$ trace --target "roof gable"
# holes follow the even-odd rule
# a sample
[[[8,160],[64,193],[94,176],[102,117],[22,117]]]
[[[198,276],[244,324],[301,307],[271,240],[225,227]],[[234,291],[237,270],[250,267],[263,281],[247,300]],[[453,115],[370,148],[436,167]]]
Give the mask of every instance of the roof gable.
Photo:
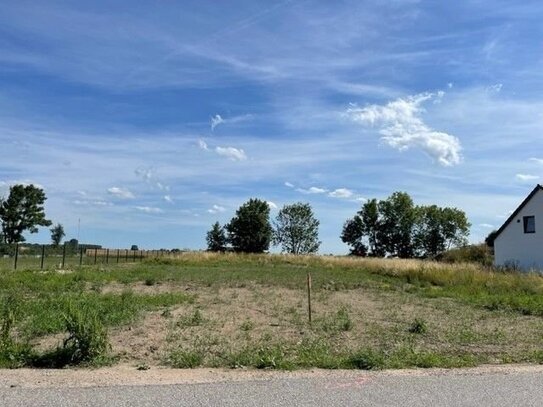
[[[524,207],[533,197],[538,191],[543,191],[543,186],[539,184],[538,184],[532,191],[523,201],[498,230],[495,235],[494,239],[498,237],[507,226],[508,226]]]

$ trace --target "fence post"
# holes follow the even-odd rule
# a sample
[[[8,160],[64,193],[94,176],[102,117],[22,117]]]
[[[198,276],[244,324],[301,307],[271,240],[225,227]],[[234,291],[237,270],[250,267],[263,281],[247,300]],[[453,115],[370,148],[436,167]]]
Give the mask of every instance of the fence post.
[[[64,244],[63,246],[62,263],[62,267],[60,268],[64,269],[65,264],[66,250],[66,244]]]
[[[18,256],[19,246],[17,242],[15,248],[14,266],[14,270],[17,270]]]
[[[110,248],[106,249],[106,264],[110,263],[109,262],[109,249]]]
[[[119,263],[120,250],[118,249],[117,248],[116,263]]]
[[[98,263],[97,262],[97,250],[99,249],[95,248],[94,259],[94,264]]]
[[[311,275],[308,271],[307,276],[307,285],[308,305],[308,315],[309,323],[311,326],[312,322],[312,318],[311,299],[311,289],[312,283],[311,279]]]
[[[45,250],[45,245],[42,245],[41,257],[41,261],[40,268],[42,271],[44,266]]]
[[[128,249],[125,249],[125,263],[129,262],[128,261]]]
[[[80,256],[79,263],[80,267],[82,265],[83,255],[83,248],[80,248]]]
[[[133,254],[133,262],[137,261],[136,260],[136,252],[134,249]]]

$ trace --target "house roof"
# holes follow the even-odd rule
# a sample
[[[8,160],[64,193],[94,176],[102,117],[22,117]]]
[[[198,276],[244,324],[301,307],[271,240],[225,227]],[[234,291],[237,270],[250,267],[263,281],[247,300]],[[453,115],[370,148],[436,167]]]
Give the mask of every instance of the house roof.
[[[532,198],[539,190],[543,191],[543,186],[539,184],[532,190],[532,191],[523,201],[498,230],[494,238],[494,239],[498,237],[501,233],[513,220],[523,208]]]

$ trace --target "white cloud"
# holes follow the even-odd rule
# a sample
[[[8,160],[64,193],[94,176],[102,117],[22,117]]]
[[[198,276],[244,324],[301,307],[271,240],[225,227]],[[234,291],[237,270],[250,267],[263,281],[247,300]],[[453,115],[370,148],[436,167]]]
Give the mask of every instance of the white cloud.
[[[164,195],[163,199],[167,202],[169,203],[173,203],[173,198],[169,195]]]
[[[75,200],[74,199],[73,204],[81,206],[111,206],[114,204],[112,203],[107,201],[101,200]]]
[[[275,203],[271,201],[267,201],[268,204],[271,209],[278,209],[278,207]]]
[[[231,118],[223,118],[221,115],[217,114],[215,116],[211,118],[211,130],[213,131],[218,125],[223,124],[232,124],[242,122],[251,119],[253,116],[249,114],[242,115],[230,117]]]
[[[528,160],[531,161],[532,161],[543,165],[543,159],[541,158],[535,158],[533,157]]]
[[[217,126],[225,121],[219,114],[216,114],[215,116],[211,118],[211,129],[214,130],[216,126]]]
[[[207,210],[208,213],[214,214],[221,213],[226,211],[226,208],[223,207],[215,204],[212,208]]]
[[[530,174],[525,174],[520,173],[516,174],[516,179],[520,180],[521,181],[533,181],[539,179],[539,176]]]
[[[161,213],[163,212],[162,209],[156,207],[142,206],[136,206],[135,208],[140,211],[147,213]]]
[[[447,83],[447,87],[450,89],[452,89],[454,85],[452,84],[454,83],[451,82]]]
[[[291,183],[287,181],[283,184],[287,187],[290,188],[294,188],[294,185]]]
[[[487,91],[493,93],[498,93],[502,90],[503,84],[501,83],[497,83],[492,85],[491,85],[487,87]]]
[[[444,95],[443,91],[437,94],[427,93],[410,96],[404,99],[400,98],[385,105],[370,105],[364,108],[354,107],[348,109],[347,114],[353,121],[368,125],[375,125],[380,127],[381,140],[390,146],[401,151],[413,148],[420,148],[443,166],[450,166],[459,164],[461,160],[461,145],[459,139],[444,132],[435,131],[426,124],[421,117],[424,110],[420,105],[431,99],[438,100]]]
[[[208,150],[208,146],[206,142],[204,140],[200,139],[198,141],[198,145],[200,149],[204,150]]]
[[[299,192],[307,194],[322,194],[328,192],[328,190],[323,188],[315,187],[310,187],[309,189],[305,189],[301,188],[295,189]]]
[[[338,188],[340,189],[336,189],[328,194],[330,197],[339,198],[351,198],[354,194],[351,190],[344,188]]]
[[[112,187],[107,189],[107,192],[111,195],[117,198],[124,199],[134,199],[135,197],[133,193],[126,188],[118,187]]]
[[[486,223],[482,223],[478,225],[483,228],[490,229],[495,228],[495,226],[491,224]]]
[[[139,167],[135,170],[135,174],[140,178],[153,187],[155,187],[162,191],[169,191],[170,187],[161,182],[156,180],[153,169],[151,168]]]
[[[221,147],[219,146],[215,148],[215,151],[218,155],[226,157],[231,160],[234,161],[240,161],[248,159],[243,149],[239,149],[232,147]]]

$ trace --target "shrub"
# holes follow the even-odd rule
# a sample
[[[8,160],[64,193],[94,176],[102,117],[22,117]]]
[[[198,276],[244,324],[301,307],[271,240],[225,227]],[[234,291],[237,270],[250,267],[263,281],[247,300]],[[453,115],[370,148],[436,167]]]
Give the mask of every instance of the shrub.
[[[493,257],[490,248],[484,244],[480,244],[478,245],[470,245],[449,250],[437,256],[436,260],[448,263],[478,263],[484,266],[492,266],[493,262]]]
[[[110,349],[110,345],[108,340],[107,331],[95,310],[91,310],[83,305],[77,307],[72,305],[64,317],[68,337],[64,340],[63,349],[69,359],[70,364],[91,363],[106,355]]]
[[[420,334],[425,334],[427,331],[427,325],[426,321],[422,319],[416,318],[410,325],[408,329],[409,333]]]
[[[350,331],[353,327],[353,323],[351,319],[347,309],[345,307],[341,307],[336,313],[328,316],[323,320],[322,325],[322,329],[326,332],[341,332]]]

